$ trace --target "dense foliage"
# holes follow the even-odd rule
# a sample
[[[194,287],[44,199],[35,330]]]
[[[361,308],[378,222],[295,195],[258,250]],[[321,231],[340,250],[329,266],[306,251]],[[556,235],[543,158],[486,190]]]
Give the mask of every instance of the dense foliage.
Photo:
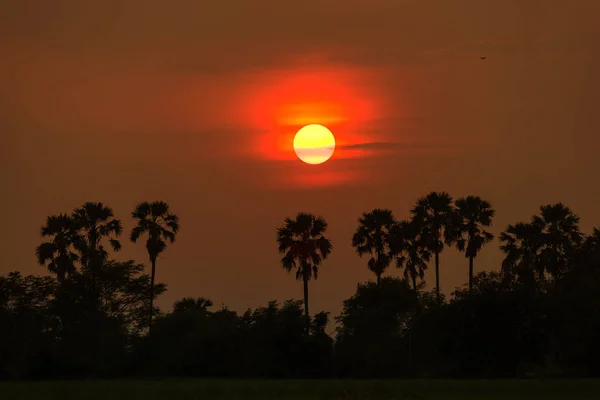
[[[599,376],[600,292],[600,230],[587,235],[579,230],[579,217],[563,204],[544,205],[531,220],[510,225],[498,236],[505,258],[498,271],[474,273],[475,258],[495,239],[488,231],[495,213],[490,203],[473,195],[455,201],[448,193],[432,193],[417,200],[408,221],[397,221],[390,210],[376,209],[361,216],[352,243],[377,281],[358,285],[355,295],[344,301],[341,313],[333,319],[325,312],[308,315],[308,283],[326,271],[326,257],[334,250],[326,235],[326,219],[305,213],[285,220],[276,235],[284,269],[294,271],[304,288],[304,301],[271,302],[265,306],[239,314],[224,307],[215,310],[212,301],[201,297],[180,299],[169,313],[153,307],[153,300],[167,289],[164,284],[154,283],[158,258],[179,231],[179,221],[164,202],[141,203],[132,214],[137,224],[129,238],[134,242],[144,234],[151,266],[149,275],[142,263],[113,261],[110,254],[121,249],[122,224],[103,203],[87,203],[68,214],[49,216],[40,232],[45,241],[35,249],[37,259],[53,276],[24,276],[15,271],[0,277],[0,379],[50,379],[141,376],[282,377],[470,377]],[[465,253],[465,286],[445,298],[437,284],[432,291],[424,291],[424,271],[431,263],[438,276],[444,248],[455,247]],[[384,276],[391,266],[402,270],[403,279]]]

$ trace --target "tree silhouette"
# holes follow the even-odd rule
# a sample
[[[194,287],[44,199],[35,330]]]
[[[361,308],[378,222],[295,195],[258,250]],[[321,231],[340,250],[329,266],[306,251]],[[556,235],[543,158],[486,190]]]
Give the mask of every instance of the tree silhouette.
[[[38,263],[43,266],[47,264],[48,271],[56,275],[59,282],[62,283],[65,278],[76,271],[75,264],[80,258],[75,252],[74,244],[75,228],[73,219],[69,216],[65,214],[60,214],[55,216],[48,216],[45,225],[41,227],[41,236],[52,238],[48,241],[43,243],[36,247],[35,252]]]
[[[320,266],[322,262],[332,252],[332,244],[324,235],[327,228],[327,223],[324,218],[301,212],[296,217],[296,219],[286,218],[284,225],[277,229],[277,240],[279,253],[284,255],[281,261],[283,268],[289,272],[293,269],[296,269],[296,279],[303,279],[304,307],[306,323],[306,331],[309,332],[310,327],[308,281],[313,277],[317,279]]]
[[[579,217],[561,203],[551,205],[540,206],[540,215],[534,215],[529,223],[522,222],[508,226],[505,232],[500,234],[501,249],[506,255],[502,265],[504,271],[516,275],[522,281],[530,285],[538,285],[535,280],[544,283],[550,278],[557,279],[564,275],[570,267],[570,262],[583,240],[583,236],[579,230]]]
[[[506,255],[502,263],[502,269],[505,274],[516,276],[521,282],[531,287],[536,284],[536,278],[540,279],[544,279],[544,271],[539,264],[537,254],[540,245],[541,229],[539,225],[520,222],[513,225],[509,225],[505,231],[501,233],[499,238],[502,244],[500,248]]]
[[[449,245],[453,243],[455,239],[454,235],[455,231],[452,228],[455,218],[454,211],[452,205],[453,198],[447,192],[431,192],[427,196],[419,198],[411,212],[414,221],[421,225],[422,230],[421,234],[428,247],[434,253],[435,259],[436,285],[436,294],[438,302],[441,303],[439,279],[439,255],[444,247],[444,243]]]
[[[173,309],[173,312],[199,312],[206,313],[208,308],[212,307],[214,304],[210,299],[206,299],[202,297],[195,298],[189,297],[185,297],[175,302]]]
[[[495,211],[487,201],[483,200],[478,196],[466,196],[468,197],[456,199],[455,204],[456,212],[458,219],[453,228],[457,230],[457,246],[460,251],[465,251],[465,255],[469,260],[469,291],[472,291],[473,281],[473,269],[474,259],[480,250],[494,238],[493,234],[487,232],[484,228],[491,226]]]
[[[586,236],[582,244],[579,249],[578,257],[580,261],[589,263],[600,262],[600,229],[594,227],[591,235]]]
[[[77,231],[77,237],[75,244],[81,253],[81,263],[85,267],[94,275],[108,257],[108,253],[105,248],[103,242],[103,238],[108,238],[109,245],[115,251],[121,250],[121,243],[117,238],[122,232],[122,222],[114,217],[113,210],[109,207],[104,206],[103,202],[87,202],[80,207],[74,210],[72,215]]]
[[[154,298],[154,289],[157,257],[166,249],[166,241],[173,243],[179,230],[179,222],[177,216],[169,212],[169,207],[167,203],[162,201],[156,201],[151,203],[145,202],[138,204],[132,214],[133,219],[136,220],[137,225],[132,230],[130,236],[131,241],[135,243],[142,234],[148,234],[146,245],[152,268],[151,274],[150,299],[148,322],[149,329],[151,329],[152,319],[154,308],[153,304]]]
[[[396,259],[396,268],[404,268],[404,277],[411,280],[415,293],[418,289],[417,284],[417,278],[424,279],[424,272],[427,268],[427,265],[431,258],[431,254],[421,236],[421,227],[418,221],[402,221],[395,226],[392,231],[392,252]]]
[[[569,262],[578,247],[582,242],[583,236],[579,229],[579,217],[571,211],[568,207],[561,203],[550,205],[545,205],[540,207],[540,216],[537,215],[532,218],[532,224],[539,225],[541,233],[539,255],[541,267],[546,271],[554,278],[560,277],[564,275],[570,267]]]
[[[378,287],[380,284],[381,276],[391,262],[392,258],[390,252],[390,233],[396,222],[391,211],[387,209],[375,209],[369,213],[364,213],[359,219],[359,226],[352,239],[352,245],[360,257],[367,253],[371,256],[368,262],[368,267],[376,276]]]

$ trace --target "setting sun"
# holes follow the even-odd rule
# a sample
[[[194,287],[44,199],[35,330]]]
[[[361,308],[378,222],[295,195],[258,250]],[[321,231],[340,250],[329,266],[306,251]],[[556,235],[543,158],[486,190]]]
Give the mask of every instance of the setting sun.
[[[294,150],[299,159],[308,164],[320,164],[325,162],[333,155],[335,148],[335,139],[331,131],[322,125],[316,124],[311,124],[303,127],[295,135],[293,143]]]

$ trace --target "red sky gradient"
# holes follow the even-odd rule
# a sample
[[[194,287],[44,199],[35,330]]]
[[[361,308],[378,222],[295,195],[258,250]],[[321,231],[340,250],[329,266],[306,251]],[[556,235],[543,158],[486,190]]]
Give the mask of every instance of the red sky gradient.
[[[304,210],[326,217],[334,249],[316,282],[311,282],[312,309],[339,312],[343,299],[352,295],[357,283],[374,278],[349,244],[361,213],[377,207],[391,208],[399,219],[406,218],[414,200],[432,190],[445,190],[457,197],[472,194],[488,199],[497,210],[493,230],[497,235],[509,224],[531,217],[541,204],[562,201],[580,215],[585,232],[600,223],[600,190],[595,183],[599,174],[600,36],[598,26],[600,3],[596,0],[559,1],[457,0],[348,0],[344,2],[308,0],[292,4],[274,0],[182,1],[171,4],[156,0],[61,1],[23,0],[4,3],[0,16],[0,172],[5,229],[0,230],[0,274],[17,269],[27,273],[45,273],[34,259],[34,247],[40,243],[39,228],[47,215],[69,211],[86,201],[101,201],[112,207],[128,231],[133,226],[129,216],[138,201],[166,200],[181,219],[182,233],[158,261],[157,278],[170,288],[158,303],[167,310],[181,296],[203,296],[241,311],[275,299],[302,298],[302,285],[280,268],[274,232],[284,219]],[[296,159],[292,149],[292,136],[304,123],[323,123],[336,135],[337,147],[332,159],[321,165],[308,165]],[[446,294],[466,282],[468,266],[462,255],[451,249],[441,255],[441,285]],[[476,259],[475,271],[498,268],[502,256],[495,241]],[[146,261],[145,247],[129,243],[123,236],[124,248],[115,258]],[[432,273],[427,272],[428,288],[432,288]]]

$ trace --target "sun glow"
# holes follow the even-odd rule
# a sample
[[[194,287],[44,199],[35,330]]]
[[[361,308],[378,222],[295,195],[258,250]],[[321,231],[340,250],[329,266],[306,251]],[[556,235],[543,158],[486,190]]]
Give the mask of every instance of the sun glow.
[[[299,159],[308,164],[320,164],[325,162],[330,159],[334,152],[335,148],[335,138],[330,130],[323,126],[318,124],[311,124],[305,126],[298,131],[294,137],[293,146],[295,152]]]

